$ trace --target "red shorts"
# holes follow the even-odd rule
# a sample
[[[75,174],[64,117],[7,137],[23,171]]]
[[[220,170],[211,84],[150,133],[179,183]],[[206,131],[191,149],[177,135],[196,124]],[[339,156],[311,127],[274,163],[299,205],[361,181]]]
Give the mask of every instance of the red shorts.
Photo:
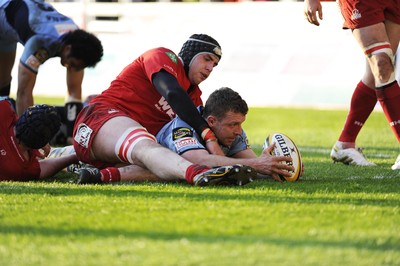
[[[136,120],[129,115],[124,110],[101,104],[94,103],[85,107],[79,114],[76,120],[74,130],[74,134],[73,145],[77,155],[78,159],[83,162],[90,164],[100,169],[111,166],[115,166],[115,163],[109,163],[98,161],[94,161],[90,159],[91,148],[93,140],[96,135],[103,124],[112,118],[120,116],[124,116],[129,117]]]
[[[400,24],[400,0],[338,0],[342,15],[344,17],[344,21],[343,28],[348,29],[346,28],[352,29],[361,28],[384,22],[385,20],[389,20],[395,23]]]

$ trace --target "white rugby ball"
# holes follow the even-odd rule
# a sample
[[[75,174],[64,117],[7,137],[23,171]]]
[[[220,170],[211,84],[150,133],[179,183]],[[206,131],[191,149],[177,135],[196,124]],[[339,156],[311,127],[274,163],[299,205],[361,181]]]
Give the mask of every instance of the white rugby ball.
[[[266,139],[264,143],[264,149],[271,145],[272,143],[276,143],[272,154],[278,156],[287,156],[292,158],[292,162],[287,162],[287,164],[291,165],[295,168],[294,172],[291,172],[291,176],[287,177],[280,175],[281,180],[286,181],[294,182],[298,180],[302,172],[302,160],[301,155],[297,147],[293,141],[289,137],[284,134],[280,133],[271,133]]]

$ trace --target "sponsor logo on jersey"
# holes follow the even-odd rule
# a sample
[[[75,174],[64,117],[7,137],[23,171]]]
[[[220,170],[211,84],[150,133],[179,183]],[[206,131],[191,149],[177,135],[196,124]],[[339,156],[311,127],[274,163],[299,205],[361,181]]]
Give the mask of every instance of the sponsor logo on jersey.
[[[41,64],[45,62],[48,58],[49,60],[49,55],[47,50],[43,48],[41,48],[37,50],[34,55],[39,61]]]
[[[352,20],[356,20],[362,17],[362,16],[358,9],[354,9],[352,12],[351,18]]]
[[[169,73],[170,73],[176,77],[178,76],[174,68],[166,64],[165,65],[164,63],[163,68],[169,71]]]
[[[38,59],[38,58],[33,55],[30,55],[24,63],[25,63],[25,65],[34,71],[36,71],[37,72],[41,63]]]
[[[166,52],[166,55],[170,58],[173,63],[177,64],[178,62],[178,58],[175,53],[171,52]]]
[[[193,137],[193,132],[190,128],[184,127],[181,127],[173,129],[172,136],[173,141],[186,137]]]
[[[55,29],[59,35],[63,35],[64,34],[78,29],[78,27],[76,25],[68,23],[69,24],[57,24],[53,27],[55,27]]]
[[[81,146],[85,148],[88,148],[89,141],[92,133],[93,131],[90,127],[83,123],[82,123],[80,124],[79,124],[74,140]]]
[[[165,99],[164,97],[161,97],[157,104],[155,104],[155,107],[160,111],[166,114],[170,117],[171,121],[175,116],[175,113],[171,107]]]
[[[108,112],[108,114],[116,113],[120,111],[119,110],[113,109],[109,109]]]
[[[176,148],[176,150],[178,150],[184,147],[191,146],[195,145],[195,146],[199,145],[197,139],[188,137],[184,137],[186,138],[179,139],[179,140],[174,142],[174,144]]]

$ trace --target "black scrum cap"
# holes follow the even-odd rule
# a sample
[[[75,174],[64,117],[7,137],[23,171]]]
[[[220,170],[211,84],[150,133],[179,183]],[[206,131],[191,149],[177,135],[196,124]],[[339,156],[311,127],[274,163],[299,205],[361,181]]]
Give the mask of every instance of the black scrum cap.
[[[182,60],[184,64],[185,73],[189,73],[189,68],[195,56],[202,53],[210,53],[216,55],[221,60],[222,52],[221,47],[217,41],[211,37],[205,34],[193,34],[183,45],[180,52],[179,51],[179,56]]]
[[[38,149],[44,147],[53,137],[59,129],[61,124],[59,115],[55,108],[51,106],[45,105],[36,105],[31,107],[30,107],[20,116],[15,125],[16,135],[17,138],[28,147],[34,149]]]

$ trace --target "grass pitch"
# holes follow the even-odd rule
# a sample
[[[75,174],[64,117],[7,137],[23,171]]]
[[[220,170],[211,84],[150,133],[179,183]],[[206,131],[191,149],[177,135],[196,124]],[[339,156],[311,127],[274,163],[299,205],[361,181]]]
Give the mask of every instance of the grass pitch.
[[[270,108],[251,108],[244,126],[254,148],[259,154],[265,137],[271,132],[282,132],[291,137],[299,147],[305,164],[305,174],[298,183],[280,183],[267,180],[259,180],[243,187],[210,187],[200,188],[178,183],[123,183],[115,185],[90,185],[80,186],[70,182],[76,177],[71,174],[61,173],[51,180],[25,183],[11,182],[0,182],[0,265],[224,265],[400,265],[400,184],[400,171],[392,171],[390,167],[399,153],[398,144],[382,113],[376,112],[372,114],[359,136],[358,145],[364,148],[365,155],[379,166],[366,168],[333,164],[329,158],[329,153],[340,132],[346,116],[346,111],[329,110]]]

